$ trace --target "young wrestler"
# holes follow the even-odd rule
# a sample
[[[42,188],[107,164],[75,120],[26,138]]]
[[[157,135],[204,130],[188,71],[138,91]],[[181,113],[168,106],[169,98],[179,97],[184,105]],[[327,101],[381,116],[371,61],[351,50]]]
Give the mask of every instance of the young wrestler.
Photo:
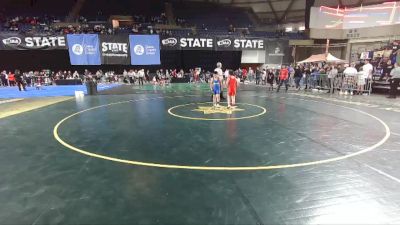
[[[217,72],[214,72],[213,77],[211,80],[210,84],[210,88],[213,94],[213,106],[215,107],[219,106],[220,99],[221,87],[221,82],[219,76]]]
[[[235,100],[238,84],[236,77],[234,74],[234,73],[231,69],[229,72],[229,77],[227,81],[228,95],[228,108],[229,108],[235,105]]]

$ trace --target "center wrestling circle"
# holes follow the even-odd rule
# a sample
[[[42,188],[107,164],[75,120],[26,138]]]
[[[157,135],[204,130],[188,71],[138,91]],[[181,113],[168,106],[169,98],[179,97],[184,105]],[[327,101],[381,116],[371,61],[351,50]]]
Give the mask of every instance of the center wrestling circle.
[[[235,107],[228,109],[226,106],[212,107],[212,103],[190,103],[188,104],[184,104],[175,106],[168,109],[168,113],[173,116],[184,119],[197,120],[223,121],[226,120],[240,120],[254,118],[263,115],[268,111],[265,108],[257,105],[245,103],[237,103]],[[247,113],[243,113],[251,109],[257,112],[252,114],[247,115]],[[210,116],[218,115],[223,115],[219,118],[213,118]],[[175,112],[179,109],[183,109],[183,112]],[[204,116],[193,116],[195,115],[201,114]]]

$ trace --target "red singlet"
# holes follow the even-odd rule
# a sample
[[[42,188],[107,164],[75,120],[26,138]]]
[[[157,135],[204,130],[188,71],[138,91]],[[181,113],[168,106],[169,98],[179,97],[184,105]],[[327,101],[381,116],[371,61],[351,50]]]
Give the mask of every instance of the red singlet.
[[[228,94],[230,96],[235,96],[236,94],[237,86],[237,82],[236,77],[232,76],[229,77],[228,85],[229,89]]]

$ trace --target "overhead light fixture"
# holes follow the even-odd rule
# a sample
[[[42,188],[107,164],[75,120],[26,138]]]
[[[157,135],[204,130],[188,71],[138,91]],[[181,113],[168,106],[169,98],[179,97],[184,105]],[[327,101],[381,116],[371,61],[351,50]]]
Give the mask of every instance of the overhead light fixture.
[[[300,31],[304,31],[305,30],[305,26],[301,26],[297,29]]]
[[[293,28],[291,27],[286,27],[285,30],[287,32],[292,32],[293,30]]]

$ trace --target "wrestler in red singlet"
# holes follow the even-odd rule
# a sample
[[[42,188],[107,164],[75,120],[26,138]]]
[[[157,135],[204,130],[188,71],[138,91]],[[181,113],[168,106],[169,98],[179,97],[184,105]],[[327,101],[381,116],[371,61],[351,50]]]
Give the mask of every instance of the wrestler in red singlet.
[[[238,83],[234,74],[232,70],[229,71],[229,76],[227,85],[228,89],[228,108],[235,105],[236,101],[235,100],[237,89]]]
[[[229,90],[228,95],[230,96],[234,96],[236,95],[237,87],[237,81],[235,76],[234,75],[230,75],[228,83],[228,88]]]

